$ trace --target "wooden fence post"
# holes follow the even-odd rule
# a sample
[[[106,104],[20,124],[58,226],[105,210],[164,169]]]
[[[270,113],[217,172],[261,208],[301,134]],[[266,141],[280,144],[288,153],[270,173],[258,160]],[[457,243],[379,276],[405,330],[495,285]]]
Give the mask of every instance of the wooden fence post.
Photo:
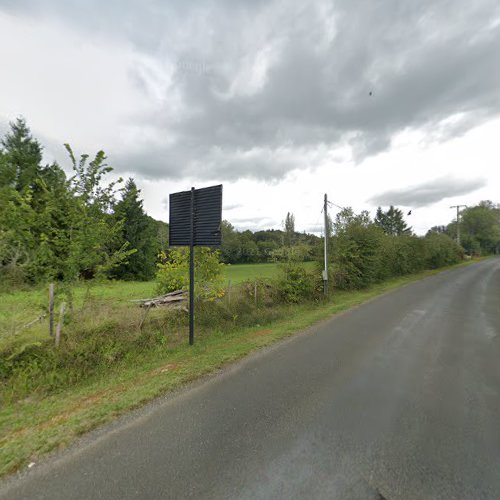
[[[228,303],[230,306],[231,302],[231,280],[229,280],[228,283]]]
[[[257,305],[257,281],[255,281],[254,284],[254,300],[256,307]]]
[[[64,317],[66,304],[63,302],[61,305],[60,312],[59,321],[57,325],[55,340],[55,346],[58,347],[60,342],[60,336],[61,334]]]
[[[54,336],[54,284],[50,282],[49,287],[49,333],[51,337]]]

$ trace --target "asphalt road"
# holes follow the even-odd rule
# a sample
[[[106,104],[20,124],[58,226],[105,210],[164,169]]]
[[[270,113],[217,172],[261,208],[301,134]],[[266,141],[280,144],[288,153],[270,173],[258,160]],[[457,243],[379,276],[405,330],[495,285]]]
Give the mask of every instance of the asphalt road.
[[[495,259],[442,273],[381,297],[246,360],[219,375],[149,407],[135,416],[84,441],[70,452],[51,460],[0,486],[0,498],[89,499],[174,498],[230,498],[447,499],[500,499],[500,259]]]

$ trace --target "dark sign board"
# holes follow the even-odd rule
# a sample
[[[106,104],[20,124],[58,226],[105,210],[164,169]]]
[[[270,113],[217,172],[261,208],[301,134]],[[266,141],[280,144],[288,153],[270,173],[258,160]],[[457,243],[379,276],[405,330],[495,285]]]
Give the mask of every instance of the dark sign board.
[[[222,198],[222,184],[206,188],[198,189],[170,194],[169,201],[169,246],[204,246],[215,247],[221,245]],[[193,231],[193,240],[191,240],[191,231]]]
[[[194,286],[195,282],[194,269],[194,246],[206,246],[213,247],[221,245],[222,197],[222,184],[206,188],[198,189],[170,194],[169,201],[170,208],[169,215],[169,246],[190,246],[189,260],[189,344],[194,345]]]

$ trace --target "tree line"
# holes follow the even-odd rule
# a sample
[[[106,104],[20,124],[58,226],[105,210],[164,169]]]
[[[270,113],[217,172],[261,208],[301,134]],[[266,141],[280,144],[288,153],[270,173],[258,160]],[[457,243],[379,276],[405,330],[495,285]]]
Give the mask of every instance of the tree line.
[[[108,182],[106,177],[112,171],[102,150],[92,158],[86,154],[77,157],[69,145],[65,145],[72,167],[72,175],[68,176],[56,162],[43,165],[42,160],[43,147],[32,135],[24,119],[18,117],[0,142],[0,287],[7,288],[23,283],[36,283],[59,280],[68,282],[102,276],[107,278],[133,280],[150,280],[169,258],[168,243],[168,225],[147,215],[138,189],[133,179]],[[457,223],[433,227],[424,238],[415,236],[406,222],[402,211],[392,206],[386,211],[379,206],[372,221],[367,211],[357,215],[349,208],[342,210],[328,226],[330,251],[337,273],[336,282],[348,287],[366,284],[383,276],[403,274],[426,267],[437,267],[453,261],[464,251],[471,255],[500,252],[500,205],[484,200],[476,206],[463,209],[460,220],[461,248],[455,242]],[[293,213],[287,213],[280,230],[238,231],[227,220],[222,223],[221,261],[230,264],[293,260],[297,261],[322,260],[322,237],[295,231],[295,219]]]
[[[359,289],[389,278],[415,273],[427,269],[434,269],[459,262],[463,257],[463,250],[449,235],[431,232],[424,237],[415,235],[405,221],[401,210],[392,206],[386,212],[379,207],[373,221],[366,210],[356,215],[351,208],[344,208],[337,215],[332,225],[333,233],[330,242],[333,262],[331,279],[338,289]]]
[[[428,233],[437,233],[444,234],[456,239],[458,234],[460,235],[460,243],[468,255],[479,255],[496,254],[500,253],[500,204],[496,204],[489,200],[485,200],[474,206],[464,208],[461,212],[459,218],[458,229],[456,219],[447,225],[435,226],[430,229]]]
[[[156,269],[156,255],[167,245],[167,225],[148,216],[144,211],[139,191],[133,179],[105,182],[106,175],[112,171],[102,150],[91,159],[86,153],[77,158],[69,145],[65,145],[74,172],[68,177],[57,163],[42,165],[42,146],[32,135],[24,119],[18,118],[0,142],[0,284],[6,288],[22,283],[36,283],[51,280],[71,281],[104,276],[109,278],[146,280],[154,277]]]

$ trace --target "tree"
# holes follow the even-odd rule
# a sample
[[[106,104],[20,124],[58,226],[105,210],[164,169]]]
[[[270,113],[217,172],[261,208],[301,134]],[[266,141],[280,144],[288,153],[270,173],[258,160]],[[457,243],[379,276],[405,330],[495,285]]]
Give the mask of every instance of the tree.
[[[115,278],[127,280],[148,280],[154,278],[156,258],[159,251],[158,242],[156,236],[156,228],[150,221],[143,208],[143,201],[139,198],[140,192],[133,179],[129,177],[122,192],[122,199],[115,204],[114,211],[115,220],[123,222],[120,244],[128,243],[127,248],[135,252],[130,253],[126,261],[121,264],[112,274]]]
[[[295,218],[292,213],[288,212],[285,219],[284,224],[284,245],[288,247],[294,243],[295,227]]]
[[[462,212],[460,225],[461,233],[461,242],[465,250],[469,253],[491,253],[498,252],[500,248],[500,207],[488,200],[486,201],[481,201],[477,206],[465,208]]]
[[[24,118],[18,117],[16,121],[10,123],[10,131],[1,142],[2,152],[6,160],[0,180],[4,185],[8,185],[20,192],[27,188],[34,189],[36,180],[40,170],[40,164],[42,160],[42,149],[38,141],[33,138]]]
[[[224,219],[221,224],[221,247],[220,249],[222,262],[232,264],[239,262],[241,257],[241,247],[239,238],[239,234],[229,222]]]
[[[79,277],[87,279],[105,275],[122,264],[134,251],[129,249],[128,241],[122,243],[123,225],[124,221],[113,216],[112,211],[115,198],[115,187],[121,180],[104,185],[102,181],[105,175],[111,172],[112,168],[105,163],[106,157],[104,151],[99,151],[93,160],[88,161],[89,155],[83,154],[77,162],[70,145],[64,144],[70,157],[75,174],[70,180],[70,187],[73,198],[71,209],[67,215],[69,226],[69,238],[67,254],[64,264],[63,274],[65,279],[73,280]]]
[[[339,212],[333,225],[335,234],[333,242],[334,281],[336,286],[347,289],[352,288],[361,288],[377,281],[382,277],[382,243],[384,235],[380,228],[371,221],[368,212],[364,211],[357,216],[351,208],[345,208]]]
[[[432,233],[447,234],[449,235],[448,231],[447,226],[443,225],[438,225],[430,228],[427,233],[428,234]]]
[[[408,226],[404,220],[403,213],[401,210],[391,205],[389,209],[385,212],[378,206],[374,221],[377,226],[381,227],[386,234],[393,236],[399,236],[405,234],[411,234],[412,228]]]
[[[1,142],[3,148],[0,152],[0,187],[3,202],[0,211],[3,255],[2,265],[7,266],[11,275],[17,267],[17,277],[21,274],[30,281],[40,281],[56,276],[61,252],[61,233],[64,228],[67,210],[68,188],[66,177],[62,169],[55,163],[42,167],[40,163],[42,159],[42,149],[38,141],[32,137],[24,119],[18,118],[15,122],[10,124],[11,129]]]

